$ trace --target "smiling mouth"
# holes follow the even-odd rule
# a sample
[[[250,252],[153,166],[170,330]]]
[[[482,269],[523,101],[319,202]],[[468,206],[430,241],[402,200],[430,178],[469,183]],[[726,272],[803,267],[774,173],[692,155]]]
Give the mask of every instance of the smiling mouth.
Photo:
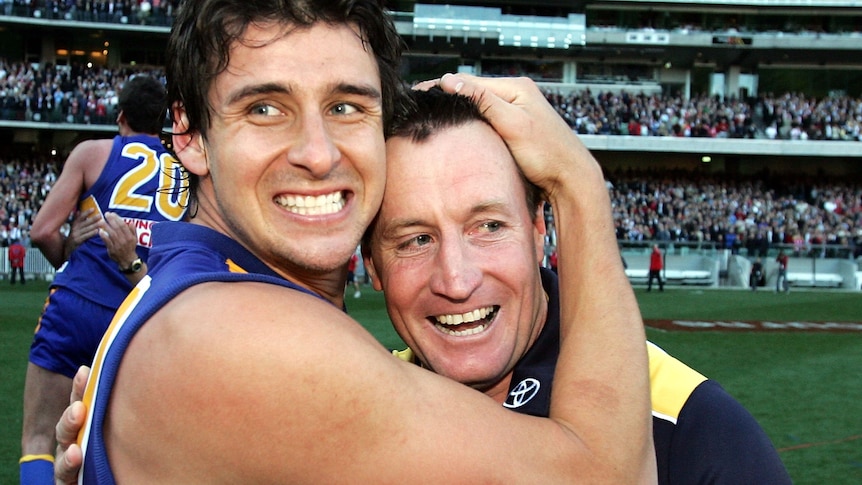
[[[299,215],[324,215],[336,213],[343,209],[345,205],[345,198],[342,191],[315,196],[289,195],[279,196],[274,199],[276,203],[290,212]]]
[[[483,332],[494,318],[499,310],[499,306],[490,306],[476,309],[470,312],[455,314],[446,314],[430,317],[436,328],[445,333],[452,336],[463,336],[474,335]]]

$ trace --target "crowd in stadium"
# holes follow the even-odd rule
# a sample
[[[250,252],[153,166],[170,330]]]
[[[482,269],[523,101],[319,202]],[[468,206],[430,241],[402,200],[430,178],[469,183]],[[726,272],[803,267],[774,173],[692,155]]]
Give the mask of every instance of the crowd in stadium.
[[[735,252],[745,249],[747,255],[762,254],[778,244],[792,244],[796,255],[817,251],[823,256],[862,256],[862,186],[821,176],[815,178],[778,176],[763,174],[750,178],[731,178],[680,171],[640,172],[628,170],[607,173],[618,239],[624,241],[687,242],[727,248]],[[42,159],[5,159],[0,155],[0,246],[8,246],[12,239],[19,238],[28,243],[27,230],[60,170],[59,162]]]
[[[41,159],[33,159],[25,160],[8,158],[0,156],[0,222],[0,246],[7,247],[16,239],[21,240],[29,248],[29,228],[37,211],[43,202],[59,173],[59,168],[56,163]]]
[[[795,255],[808,255],[812,250],[823,256],[862,255],[862,186],[848,183],[822,175],[814,177],[759,174],[755,177],[737,178],[680,171],[640,172],[630,170],[607,174],[618,238],[622,241],[637,241],[684,242],[715,245],[729,249],[735,253],[744,248],[747,254],[765,256],[770,248],[776,245],[792,245]]]
[[[845,96],[818,98],[799,93],[765,94],[754,100],[747,100],[701,95],[689,99],[670,95],[604,91],[593,94],[590,90],[564,94],[548,90],[545,96],[574,130],[582,134],[656,136],[783,139],[792,140],[859,140],[862,133],[862,99]]]
[[[0,11],[3,15],[23,17],[32,17],[55,20],[68,20],[88,22],[99,22],[163,26],[169,26],[181,1],[177,0],[0,0]]]
[[[698,96],[691,99],[657,94],[610,92],[592,93],[589,89],[565,94],[547,91],[546,96],[562,116],[580,134],[659,136],[838,140],[859,140],[862,135],[862,99],[846,96],[817,98],[795,93],[761,96],[754,102],[732,98],[723,100],[713,96]],[[95,66],[90,68],[77,64],[36,68],[31,64],[0,59],[0,119],[6,120],[100,124],[115,123],[117,93],[123,82],[134,72],[128,69],[108,69]],[[162,72],[147,71],[159,78]]]
[[[67,67],[52,66],[37,68],[30,64],[21,62],[10,63],[0,58],[0,119],[23,121],[90,124],[112,124],[116,123],[118,93],[125,81],[137,71],[129,69],[110,69],[98,67],[88,68],[77,63]],[[163,77],[162,71],[145,71],[159,78]]]

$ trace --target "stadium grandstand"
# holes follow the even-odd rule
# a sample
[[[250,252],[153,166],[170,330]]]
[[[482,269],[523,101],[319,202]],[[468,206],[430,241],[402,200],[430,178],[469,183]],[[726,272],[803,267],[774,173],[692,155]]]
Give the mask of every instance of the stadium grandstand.
[[[644,282],[650,245],[659,242],[665,253],[668,284],[746,287],[752,260],[761,257],[770,278],[774,277],[778,249],[784,249],[792,256],[788,276],[794,286],[862,290],[862,0],[540,0],[387,1],[408,50],[401,73],[409,83],[456,71],[488,76],[527,76],[536,81],[564,120],[578,133],[605,169],[621,248],[633,284]],[[26,241],[27,228],[71,148],[83,139],[114,136],[117,95],[125,80],[138,71],[162,76],[163,52],[173,16],[183,0],[0,0],[0,246],[0,277],[9,273],[6,247],[17,233]],[[31,248],[25,270],[31,275],[52,275],[52,268]],[[547,239],[549,255],[555,243],[553,230]]]

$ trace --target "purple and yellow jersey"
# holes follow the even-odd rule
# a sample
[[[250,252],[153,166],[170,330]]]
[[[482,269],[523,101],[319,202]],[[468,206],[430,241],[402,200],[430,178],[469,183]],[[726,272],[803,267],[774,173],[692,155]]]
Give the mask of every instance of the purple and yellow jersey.
[[[108,211],[116,213],[135,228],[138,236],[137,253],[143,260],[147,261],[151,240],[151,228],[156,222],[182,220],[185,214],[189,196],[188,179],[178,161],[164,147],[158,137],[148,135],[114,136],[112,150],[99,177],[90,189],[81,195],[78,205],[79,210],[94,209],[101,215]],[[100,237],[94,236],[83,243],[73,252],[55,276],[52,286],[63,287],[87,299],[112,308],[118,307],[132,287],[125,276],[117,271],[117,264],[110,259],[105,246]]]
[[[84,454],[84,462],[79,477],[79,483],[109,485],[115,482],[104,440],[103,427],[114,382],[126,349],[137,332],[151,316],[181,292],[196,284],[210,282],[260,282],[278,285],[315,296],[320,296],[281,277],[235,241],[211,229],[195,224],[165,222],[153,227],[154,245],[151,252],[148,275],[131,291],[117,312],[97,351],[84,397],[88,412],[87,421],[78,438]]]

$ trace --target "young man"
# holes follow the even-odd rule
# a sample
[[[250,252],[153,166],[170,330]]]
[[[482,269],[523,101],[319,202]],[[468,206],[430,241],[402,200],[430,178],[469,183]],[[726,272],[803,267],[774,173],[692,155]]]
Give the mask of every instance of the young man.
[[[559,287],[556,275],[540,267],[543,256],[545,225],[539,190],[521,175],[505,143],[469,99],[435,90],[413,94],[415,105],[395,118],[387,144],[387,185],[381,209],[363,244],[376,290],[383,290],[394,327],[410,349],[395,354],[483,392],[507,409],[536,416],[548,416],[559,347]],[[774,447],[752,416],[717,384],[648,343],[650,366],[655,452],[660,483],[789,484],[790,479]]]
[[[163,146],[159,137],[165,118],[165,87],[153,77],[139,75],[127,80],[120,95],[118,120],[119,134],[112,139],[83,141],[71,152],[56,183],[36,216],[31,231],[32,242],[58,270],[51,286],[47,304],[39,320],[31,348],[25,386],[20,477],[23,484],[53,483],[54,426],[68,402],[72,378],[80,365],[91,363],[100,340],[116,310],[146,268],[151,226],[156,222],[181,220],[185,212],[187,195],[179,190],[185,182],[180,164]],[[109,258],[104,240],[94,235],[107,224],[127,225],[136,227],[136,248],[119,265]],[[63,236],[59,229],[77,209],[76,229],[68,239]]]
[[[380,205],[384,187],[385,151],[383,135],[397,83],[399,38],[389,17],[372,1],[279,3],[266,0],[192,0],[183,6],[174,25],[168,52],[169,97],[174,107],[174,145],[185,167],[193,174],[191,223],[161,224],[155,228],[151,273],[136,287],[117,314],[96,359],[88,389],[89,417],[83,440],[85,483],[123,481],[202,483],[317,482],[396,482],[408,476],[427,482],[653,482],[655,475],[650,432],[648,380],[642,323],[617,255],[607,193],[599,167],[531,82],[443,78],[448,90],[483,91],[490,117],[518,153],[526,174],[549,193],[567,227],[559,237],[561,284],[566,290],[561,302],[561,356],[550,419],[530,418],[506,411],[482,394],[393,357],[369,334],[342,311],[346,263]],[[598,271],[607,276],[597,285],[581,275]]]

